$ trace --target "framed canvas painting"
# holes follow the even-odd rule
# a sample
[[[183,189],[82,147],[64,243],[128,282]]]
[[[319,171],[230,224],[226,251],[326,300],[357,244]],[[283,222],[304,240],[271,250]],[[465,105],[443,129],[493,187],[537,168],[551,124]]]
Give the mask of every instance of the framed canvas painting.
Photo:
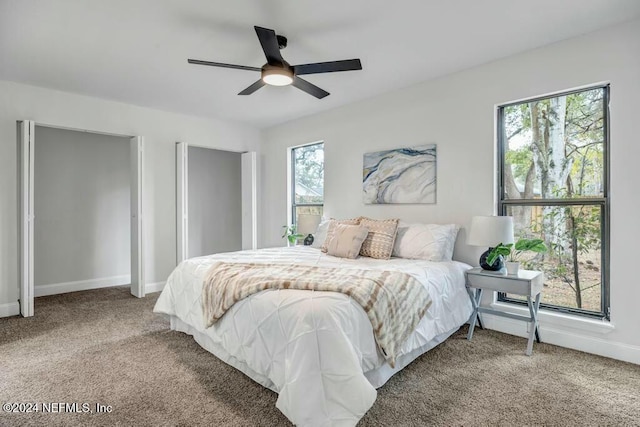
[[[363,191],[364,203],[371,204],[432,204],[436,203],[437,172],[436,168],[437,162],[437,153],[435,144],[393,149],[364,154],[363,165]]]

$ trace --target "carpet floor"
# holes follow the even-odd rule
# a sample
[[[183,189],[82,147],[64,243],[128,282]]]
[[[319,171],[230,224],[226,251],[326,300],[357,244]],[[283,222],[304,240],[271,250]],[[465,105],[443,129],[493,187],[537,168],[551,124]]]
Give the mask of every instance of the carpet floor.
[[[132,297],[126,287],[99,290],[36,298],[34,317],[25,319],[17,317],[0,319],[0,402],[46,403],[59,413],[0,413],[0,426],[25,425],[137,425],[284,426],[291,424],[275,407],[276,395],[200,348],[190,336],[168,330],[168,320],[151,312],[158,293],[139,300]],[[625,363],[545,344],[535,344],[533,357],[524,356],[525,339],[485,330],[476,330],[472,343],[465,340],[464,326],[459,332],[409,365],[379,390],[377,401],[361,421],[361,426],[492,425],[640,425],[640,366]],[[78,413],[61,413],[59,403],[78,403]],[[97,403],[111,406],[111,412],[95,413]],[[94,413],[82,413],[84,403]]]

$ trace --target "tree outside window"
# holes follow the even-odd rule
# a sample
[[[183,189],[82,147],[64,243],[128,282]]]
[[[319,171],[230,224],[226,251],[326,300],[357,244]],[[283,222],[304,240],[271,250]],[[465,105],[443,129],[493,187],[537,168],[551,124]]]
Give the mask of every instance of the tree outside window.
[[[292,222],[297,225],[297,219],[299,214],[317,214],[322,216],[323,212],[324,192],[324,143],[315,143],[313,144],[297,147],[291,149],[292,173]]]
[[[542,302],[543,306],[584,314],[608,317],[608,190],[607,186],[608,108],[609,86],[603,86],[501,106],[498,111],[500,171],[499,213],[514,216],[516,237],[542,238],[551,250],[545,254],[531,254],[525,262],[525,267],[544,271],[546,279]],[[517,301],[517,296],[500,295],[500,300]]]

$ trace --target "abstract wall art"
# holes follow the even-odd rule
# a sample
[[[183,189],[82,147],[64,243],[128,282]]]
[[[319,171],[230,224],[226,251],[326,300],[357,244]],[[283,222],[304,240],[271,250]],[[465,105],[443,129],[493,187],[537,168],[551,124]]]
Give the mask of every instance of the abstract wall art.
[[[387,150],[364,154],[363,165],[363,183],[364,203],[371,204],[431,204],[436,203],[436,181],[437,177],[436,168],[437,161],[436,144],[429,144],[420,146]]]

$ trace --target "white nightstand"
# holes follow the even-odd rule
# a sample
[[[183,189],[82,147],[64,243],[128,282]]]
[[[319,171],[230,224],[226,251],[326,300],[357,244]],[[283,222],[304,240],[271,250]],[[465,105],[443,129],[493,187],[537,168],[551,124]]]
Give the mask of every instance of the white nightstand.
[[[474,310],[470,319],[470,325],[467,339],[471,341],[479,313],[487,313],[499,316],[525,321],[531,324],[526,352],[526,356],[532,354],[534,335],[540,343],[537,318],[544,278],[541,271],[520,270],[517,275],[506,275],[500,272],[485,271],[480,268],[474,268],[466,271],[466,285]],[[482,294],[484,289],[495,291],[526,296],[529,309],[530,317],[514,314],[479,306]]]

